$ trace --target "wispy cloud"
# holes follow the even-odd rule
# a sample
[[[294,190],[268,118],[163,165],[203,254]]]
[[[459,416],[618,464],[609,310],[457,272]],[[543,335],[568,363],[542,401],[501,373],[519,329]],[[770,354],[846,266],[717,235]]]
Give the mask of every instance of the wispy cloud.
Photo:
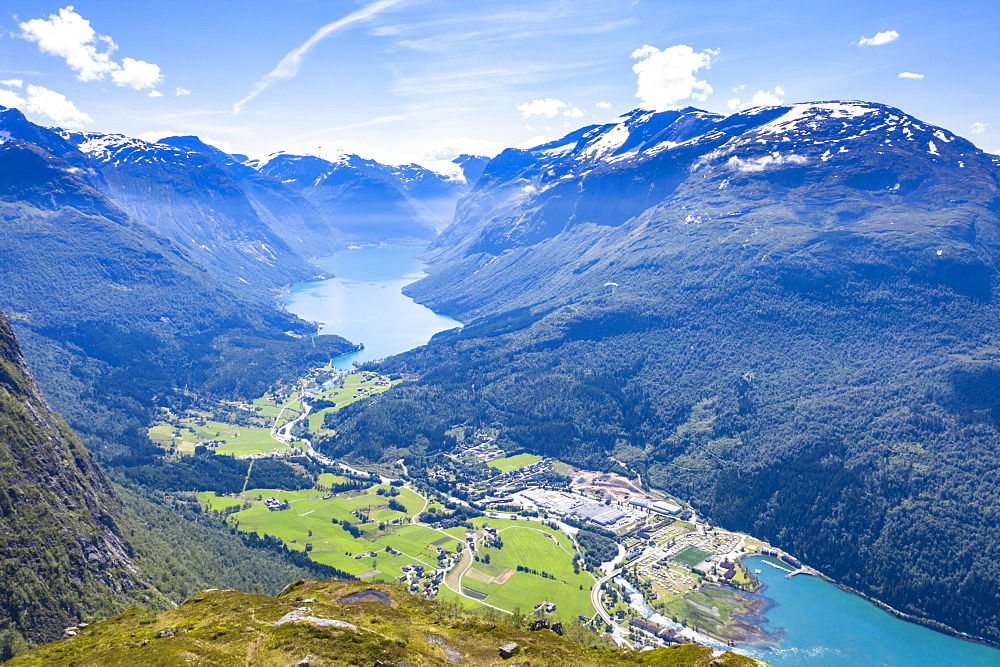
[[[922,74],[905,71],[899,74],[897,78],[902,79],[921,80],[926,77]]]
[[[982,134],[986,132],[987,126],[989,124],[982,122],[975,122],[970,125],[969,132],[972,134]]]
[[[341,29],[369,18],[382,11],[400,3],[403,0],[378,0],[336,21],[326,24],[314,33],[309,39],[287,54],[274,69],[255,83],[250,93],[244,98],[233,105],[233,112],[239,113],[247,103],[276,82],[292,78],[298,74],[299,68],[306,57],[319,43]]]
[[[411,117],[411,114],[394,114],[375,118],[355,123],[348,124],[335,127],[318,130],[318,132],[337,132],[399,121],[405,120]]]

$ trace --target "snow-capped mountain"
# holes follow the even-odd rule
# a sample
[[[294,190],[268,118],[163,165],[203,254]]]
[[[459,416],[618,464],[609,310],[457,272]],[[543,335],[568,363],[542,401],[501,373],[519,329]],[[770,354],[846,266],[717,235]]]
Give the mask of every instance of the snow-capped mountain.
[[[263,221],[239,183],[205,154],[167,145],[111,134],[61,132],[62,137],[86,157],[86,165],[100,176],[94,184],[134,217],[146,223],[178,244],[211,273],[224,282],[246,289],[266,291],[313,275],[317,272]]]
[[[314,156],[279,153],[249,164],[262,173],[278,181],[315,204],[331,225],[351,239],[364,242],[387,240],[408,240],[427,241],[433,238],[437,231],[451,222],[456,201],[467,191],[468,185],[460,170],[443,174],[416,164],[387,165],[351,154],[344,154],[330,160]]]
[[[529,246],[586,222],[603,227],[680,224],[684,230],[695,224],[757,243],[798,215],[796,225],[849,232],[863,224],[891,227],[886,207],[919,208],[952,200],[986,207],[996,194],[997,159],[952,132],[927,124],[889,106],[864,102],[821,102],[752,109],[726,117],[690,108],[659,113],[638,109],[604,125],[587,127],[529,150],[507,149],[489,163],[473,192],[460,203],[455,222],[435,243],[439,257],[451,259],[483,252],[496,255],[508,249]],[[794,204],[823,203],[793,215]],[[911,226],[923,218],[917,210],[906,219]]]

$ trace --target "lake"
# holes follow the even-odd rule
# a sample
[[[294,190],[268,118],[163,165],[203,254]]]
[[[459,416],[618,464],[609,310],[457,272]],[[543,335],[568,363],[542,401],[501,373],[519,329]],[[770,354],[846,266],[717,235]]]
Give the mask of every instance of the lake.
[[[416,258],[425,248],[418,246],[380,246],[347,249],[316,260],[317,264],[334,277],[324,280],[303,282],[292,285],[289,295],[281,298],[287,310],[304,319],[323,323],[319,333],[339,335],[355,343],[362,343],[365,349],[336,358],[333,363],[337,368],[349,370],[357,363],[380,359],[424,345],[435,333],[463,325],[456,320],[437,314],[402,294],[402,288],[424,276],[425,264]]]
[[[802,575],[787,579],[784,572],[765,564],[763,557],[750,557],[744,561],[751,571],[762,570],[757,576],[767,587],[760,593],[777,604],[766,612],[765,630],[773,632],[783,629],[785,635],[774,649],[757,649],[741,646],[739,651],[769,662],[776,666],[832,666],[851,665],[855,667],[879,666],[904,667],[942,666],[971,667],[1000,665],[1000,650],[962,640],[895,617],[861,597],[849,593],[818,577]]]
[[[774,648],[741,646],[736,650],[769,662],[776,667],[797,666],[868,666],[921,667],[926,665],[974,667],[1000,664],[1000,650],[968,642],[898,619],[858,596],[843,591],[825,580],[802,575],[787,580],[782,571],[764,564],[760,556],[745,561],[767,587],[760,593],[776,604],[766,612],[765,631],[781,634]],[[418,246],[383,246],[344,250],[317,261],[333,278],[296,284],[289,295],[282,298],[288,310],[305,319],[323,323],[320,333],[335,334],[365,345],[365,349],[335,359],[337,368],[352,369],[354,363],[379,359],[424,345],[435,333],[462,325],[459,321],[437,314],[402,294],[402,288],[425,275],[423,263],[415,257],[424,249]],[[648,616],[657,616],[647,606],[641,605]],[[654,618],[665,625],[672,625],[667,618]]]

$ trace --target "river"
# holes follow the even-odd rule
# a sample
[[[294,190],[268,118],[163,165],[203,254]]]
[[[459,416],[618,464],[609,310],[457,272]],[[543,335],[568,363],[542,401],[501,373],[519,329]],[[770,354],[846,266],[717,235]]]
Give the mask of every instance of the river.
[[[775,635],[774,647],[737,646],[737,651],[767,661],[778,667],[804,666],[903,667],[941,666],[972,667],[1000,665],[1000,650],[961,640],[897,618],[864,599],[844,591],[817,577],[802,575],[787,580],[785,571],[766,565],[760,557],[745,559],[749,568],[762,571],[757,575],[767,587],[760,593],[775,603],[766,613],[763,629]],[[402,287],[424,276],[424,264],[415,258],[424,248],[411,246],[383,246],[344,250],[317,261],[334,278],[296,284],[283,300],[288,310],[305,319],[324,323],[320,333],[337,334],[366,346],[363,350],[336,358],[336,367],[350,370],[354,363],[383,358],[425,344],[435,333],[462,325],[453,319],[439,315],[402,294]],[[632,601],[637,610],[666,626],[673,626],[671,621],[654,613],[640,596]],[[695,637],[711,645],[716,643],[706,637]],[[691,631],[675,626],[693,637]]]
[[[380,246],[346,249],[316,261],[333,278],[299,283],[292,286],[289,295],[281,298],[287,310],[304,319],[323,323],[319,333],[339,335],[353,342],[364,344],[364,349],[334,359],[334,367],[349,370],[357,363],[380,359],[426,344],[435,333],[463,325],[459,322],[434,312],[402,294],[402,288],[424,276],[424,265],[416,256],[425,249],[419,246]]]

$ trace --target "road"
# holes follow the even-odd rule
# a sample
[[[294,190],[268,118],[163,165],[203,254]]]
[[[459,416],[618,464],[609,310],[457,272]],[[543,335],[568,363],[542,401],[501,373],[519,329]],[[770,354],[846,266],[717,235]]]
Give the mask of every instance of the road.
[[[621,574],[621,569],[617,569],[596,582],[592,588],[590,596],[592,605],[597,611],[606,624],[612,628],[612,635],[619,646],[633,647],[627,638],[628,633],[618,625],[604,607],[600,600],[601,588],[606,582]]]

